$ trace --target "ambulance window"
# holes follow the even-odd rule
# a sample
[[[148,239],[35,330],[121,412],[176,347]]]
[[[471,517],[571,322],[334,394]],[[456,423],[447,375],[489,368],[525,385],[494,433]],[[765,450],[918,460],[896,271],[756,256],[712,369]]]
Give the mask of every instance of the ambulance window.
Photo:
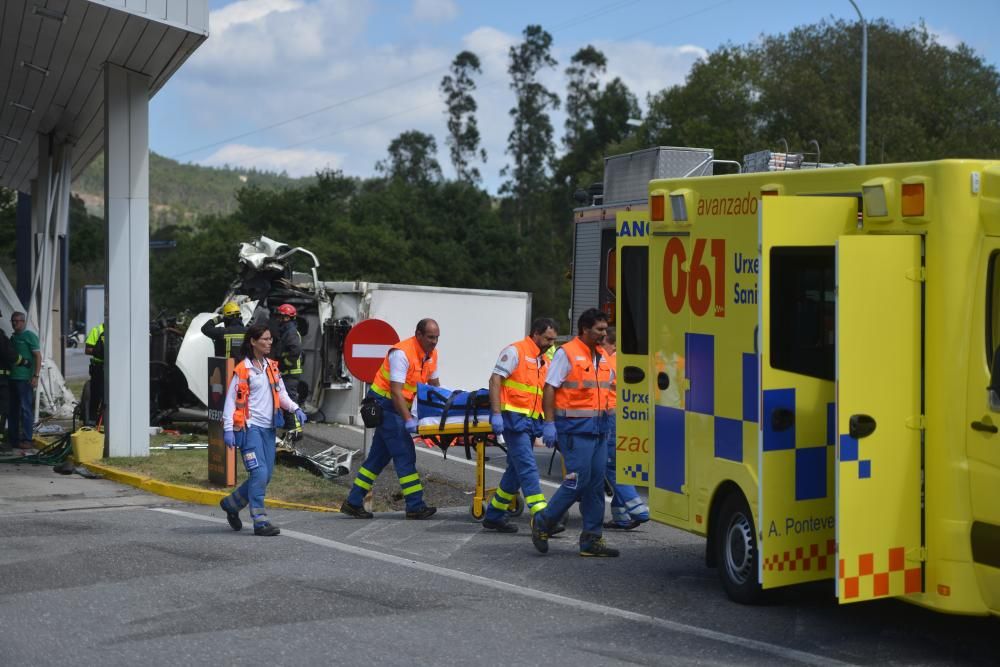
[[[987,277],[986,330],[986,358],[992,364],[997,348],[1000,344],[1000,252],[993,252],[990,257]]]
[[[831,246],[821,247],[776,247],[771,249],[770,292],[770,356],[772,368],[833,381],[835,377],[835,249]]]
[[[622,247],[620,267],[621,277],[619,288],[620,319],[617,325],[618,341],[622,353],[642,355],[648,354],[648,248],[644,246]]]

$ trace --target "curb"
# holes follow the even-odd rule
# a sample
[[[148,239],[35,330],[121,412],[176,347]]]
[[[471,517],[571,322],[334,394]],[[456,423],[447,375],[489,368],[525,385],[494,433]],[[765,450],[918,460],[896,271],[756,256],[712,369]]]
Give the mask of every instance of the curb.
[[[131,486],[153,494],[196,504],[215,506],[228,494],[224,492],[168,483],[142,475],[125,471],[98,463],[88,462],[82,464],[92,471],[100,474],[106,479]],[[265,498],[265,506],[271,508],[338,513],[337,509],[326,507],[269,499]]]

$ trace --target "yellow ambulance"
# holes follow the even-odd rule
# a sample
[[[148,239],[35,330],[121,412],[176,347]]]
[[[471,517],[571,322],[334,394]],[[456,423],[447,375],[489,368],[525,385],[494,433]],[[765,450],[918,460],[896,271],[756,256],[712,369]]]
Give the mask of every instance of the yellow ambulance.
[[[829,579],[841,604],[894,596],[939,611],[1000,616],[1000,365],[993,362],[1000,344],[1000,161],[947,160],[908,164],[787,170],[649,181],[648,234],[618,237],[616,288],[618,340],[618,479],[646,487],[653,519],[707,537],[706,561],[717,568],[728,596],[752,604],[769,588]]]

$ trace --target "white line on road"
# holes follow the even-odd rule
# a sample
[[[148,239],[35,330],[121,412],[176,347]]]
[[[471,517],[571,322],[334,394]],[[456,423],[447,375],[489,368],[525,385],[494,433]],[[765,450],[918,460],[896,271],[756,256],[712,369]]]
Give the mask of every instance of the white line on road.
[[[460,581],[519,595],[587,612],[650,624],[671,631],[734,646],[743,649],[750,649],[773,655],[784,660],[792,660],[813,665],[843,665],[850,664],[827,657],[713,630],[543,591],[376,551],[300,532],[283,529],[281,535],[326,548]],[[151,510],[218,524],[226,524],[224,520],[184,511],[165,508],[148,508]]]

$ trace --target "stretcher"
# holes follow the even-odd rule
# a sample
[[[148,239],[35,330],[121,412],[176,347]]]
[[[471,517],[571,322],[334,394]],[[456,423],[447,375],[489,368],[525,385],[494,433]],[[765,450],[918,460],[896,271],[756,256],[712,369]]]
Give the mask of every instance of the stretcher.
[[[506,447],[493,434],[489,423],[481,421],[475,424],[454,423],[442,425],[419,424],[417,433],[427,443],[441,448],[443,455],[447,457],[448,448],[456,445],[465,447],[467,460],[471,460],[473,449],[475,453],[475,489],[470,510],[472,517],[478,521],[485,516],[487,502],[496,487],[486,487],[485,475],[486,449],[487,445],[496,445],[506,454]],[[523,511],[524,505],[519,495],[515,493],[515,497],[511,502],[508,512],[511,516],[519,516]]]

